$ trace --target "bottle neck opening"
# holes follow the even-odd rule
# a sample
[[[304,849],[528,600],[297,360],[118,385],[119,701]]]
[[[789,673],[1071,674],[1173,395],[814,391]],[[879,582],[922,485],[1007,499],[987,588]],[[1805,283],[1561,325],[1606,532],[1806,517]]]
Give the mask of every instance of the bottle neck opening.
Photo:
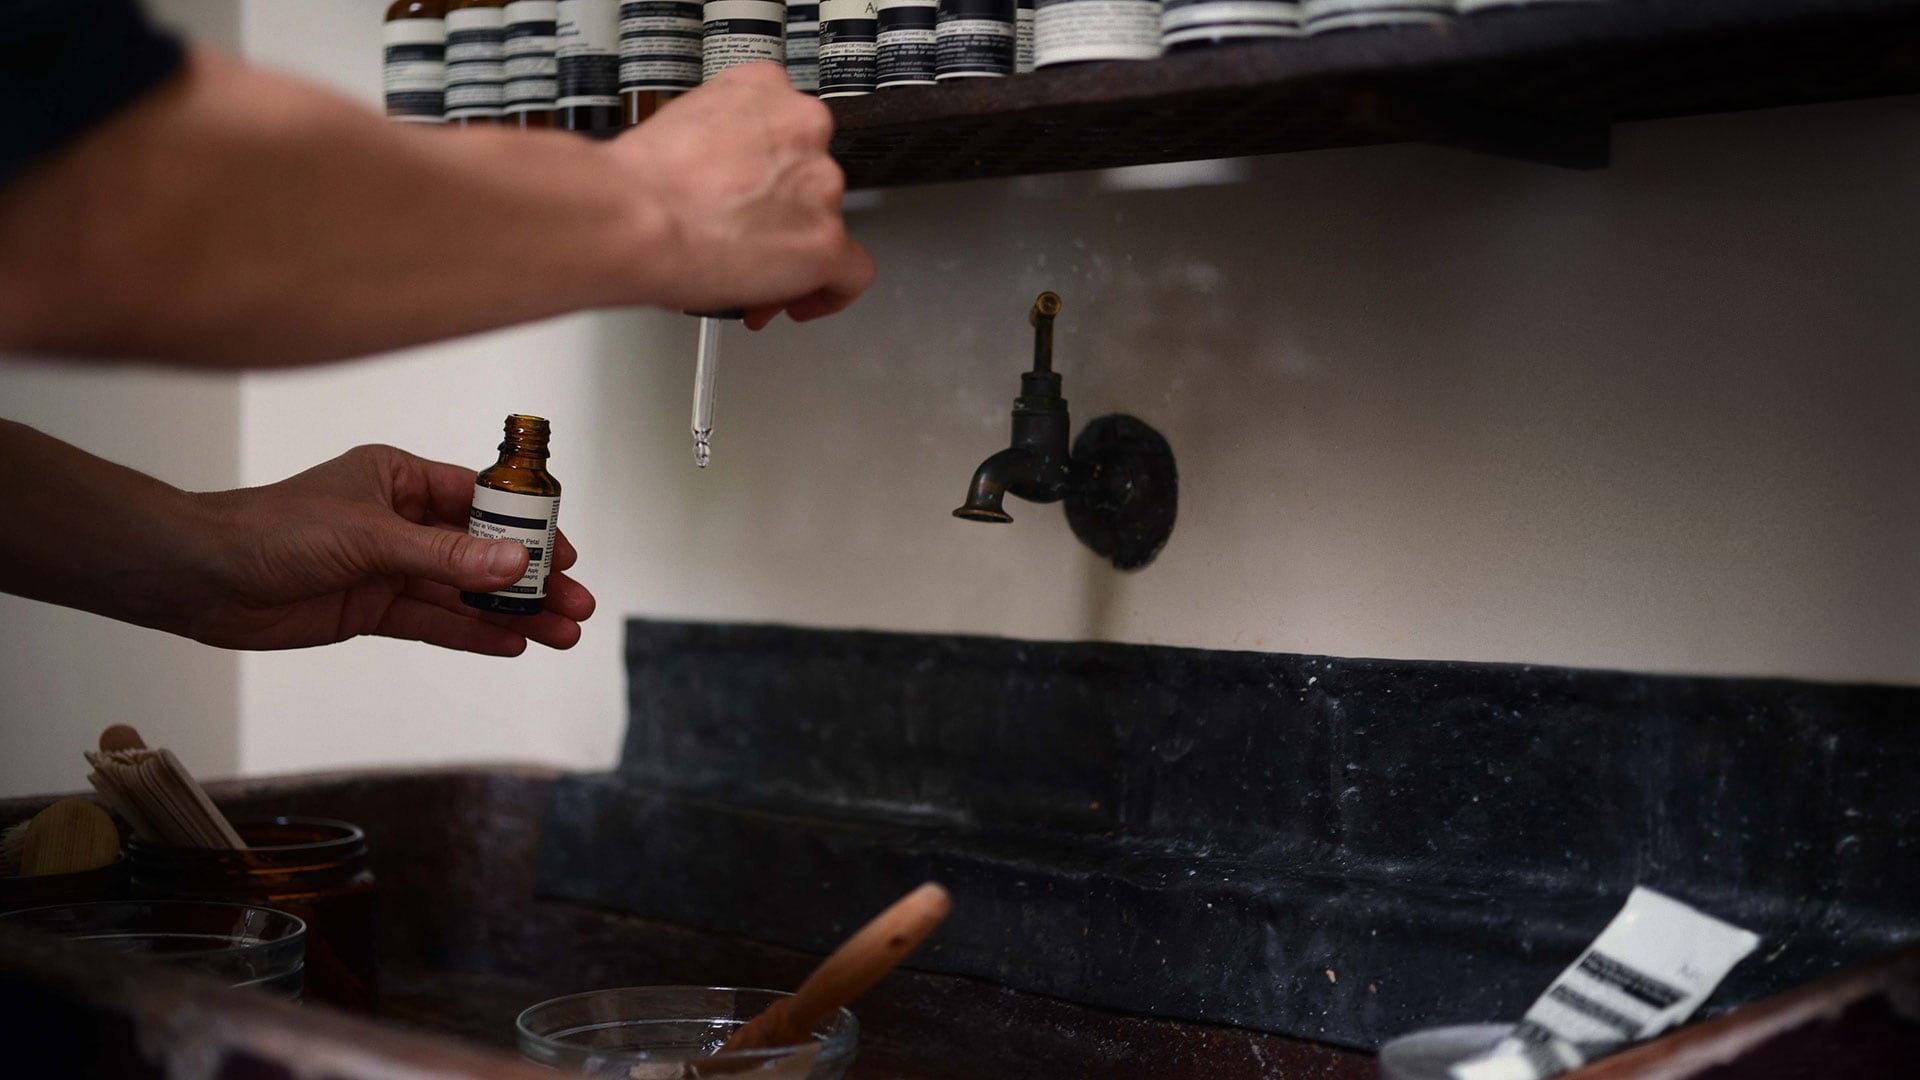
[[[504,455],[544,459],[549,456],[548,443],[550,432],[549,422],[543,418],[516,414],[508,416],[505,422],[503,441],[497,449]]]

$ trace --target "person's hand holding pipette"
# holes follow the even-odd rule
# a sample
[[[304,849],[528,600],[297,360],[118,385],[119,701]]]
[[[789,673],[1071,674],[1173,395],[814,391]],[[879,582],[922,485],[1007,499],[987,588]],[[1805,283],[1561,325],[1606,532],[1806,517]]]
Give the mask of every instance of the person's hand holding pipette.
[[[745,307],[747,326],[758,330],[784,309],[798,322],[831,314],[848,306],[874,280],[874,260],[847,234],[840,209],[845,177],[828,152],[833,128],[831,113],[821,101],[792,90],[781,67],[770,63],[750,63],[726,70],[698,90],[668,104],[654,117],[610,144],[612,152],[626,156],[655,197],[636,202],[641,213],[665,215],[663,226],[677,257],[652,261],[643,271],[659,277],[645,290],[659,302],[694,312]]]

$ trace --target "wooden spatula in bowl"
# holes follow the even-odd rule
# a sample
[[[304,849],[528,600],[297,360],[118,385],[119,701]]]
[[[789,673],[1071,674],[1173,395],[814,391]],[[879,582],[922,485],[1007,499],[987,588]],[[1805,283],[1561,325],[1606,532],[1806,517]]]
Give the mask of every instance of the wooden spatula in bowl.
[[[944,887],[929,881],[894,903],[845,941],[814,970],[791,997],[782,998],[736,1030],[713,1057],[685,1061],[682,1076],[711,1076],[754,1068],[760,1063],[750,1060],[736,1064],[724,1060],[727,1054],[802,1044],[811,1039],[814,1029],[839,1009],[855,1001],[909,955],[943,922],[951,908],[951,898]]]

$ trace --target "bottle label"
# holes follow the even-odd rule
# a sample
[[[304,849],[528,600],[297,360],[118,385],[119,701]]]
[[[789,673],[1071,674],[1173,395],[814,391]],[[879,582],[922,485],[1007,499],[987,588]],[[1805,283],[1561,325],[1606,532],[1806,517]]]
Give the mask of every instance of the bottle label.
[[[393,119],[412,122],[437,123],[444,121],[445,52],[447,32],[444,19],[401,19],[387,22],[384,28],[383,85],[386,112]]]
[[[878,11],[877,58],[877,86],[931,85],[935,80],[936,0],[880,0]]]
[[[556,33],[557,87],[556,106],[560,108],[603,106],[616,108],[619,104],[619,12],[616,0],[558,0]]]
[[[1018,0],[1016,15],[1016,41],[1015,74],[1026,74],[1035,71],[1034,41],[1035,0]]]
[[[1260,37],[1294,37],[1302,34],[1300,4],[1291,0],[1164,0],[1161,23],[1163,45],[1170,47],[1192,41],[1214,41]]]
[[[785,61],[790,81],[796,90],[810,93],[818,91],[819,82],[818,59],[820,5],[814,0],[790,0],[786,5],[787,14],[785,52]]]
[[[503,103],[504,71],[504,21],[502,9],[497,7],[459,8],[447,13],[446,80],[445,106],[448,119],[499,117]]]
[[[878,26],[875,0],[821,0],[818,58],[819,66],[819,95],[823,97],[848,96],[867,93],[875,90]]]
[[[1311,32],[1361,26],[1407,23],[1432,23],[1451,19],[1455,11],[1453,0],[1302,0],[1302,12],[1306,28]]]
[[[939,0],[936,34],[936,78],[941,80],[965,77],[1003,77],[1013,73],[1016,47],[1016,0]]]
[[[555,56],[557,20],[556,0],[513,0],[505,5],[504,69],[505,73],[504,109],[509,114],[552,109],[557,92],[557,60]]]
[[[755,61],[770,61],[784,65],[785,5],[781,0],[706,0],[704,5],[703,78],[708,79],[737,64]]]
[[[620,4],[620,89],[624,91],[675,91],[696,88],[701,80],[703,20],[699,0],[648,0]]]
[[[468,534],[486,540],[515,540],[529,549],[529,561],[526,571],[518,582],[496,591],[490,595],[523,599],[544,598],[552,561],[552,553],[557,531],[557,514],[560,498],[507,492],[475,485]]]
[[[1487,1054],[1450,1066],[1452,1080],[1533,1080],[1550,1077],[1657,1034],[1691,1016],[1735,965],[1761,944],[1758,936],[1645,887],[1634,887],[1622,909],[1578,959],[1554,980],[1512,1031]]]
[[[1159,0],[1038,0],[1034,29],[1034,62],[1037,67],[1073,62],[1113,59],[1153,59],[1161,55],[1161,5]]]

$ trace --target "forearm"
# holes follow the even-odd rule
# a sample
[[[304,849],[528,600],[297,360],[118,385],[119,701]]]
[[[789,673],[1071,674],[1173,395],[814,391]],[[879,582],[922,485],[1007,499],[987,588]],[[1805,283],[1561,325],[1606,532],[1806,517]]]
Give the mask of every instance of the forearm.
[[[0,345],[19,350],[238,366],[293,364],[368,353],[591,307],[665,299],[675,230],[602,145],[561,133],[426,130],[394,124],[325,91],[198,51],[180,77],[0,191]]]
[[[136,471],[100,459],[18,423],[0,419],[0,452],[8,468],[7,498],[13,509],[12,523],[0,533],[0,590],[152,627],[178,631],[192,616],[183,598],[205,594],[214,576],[209,524],[193,496]]]

